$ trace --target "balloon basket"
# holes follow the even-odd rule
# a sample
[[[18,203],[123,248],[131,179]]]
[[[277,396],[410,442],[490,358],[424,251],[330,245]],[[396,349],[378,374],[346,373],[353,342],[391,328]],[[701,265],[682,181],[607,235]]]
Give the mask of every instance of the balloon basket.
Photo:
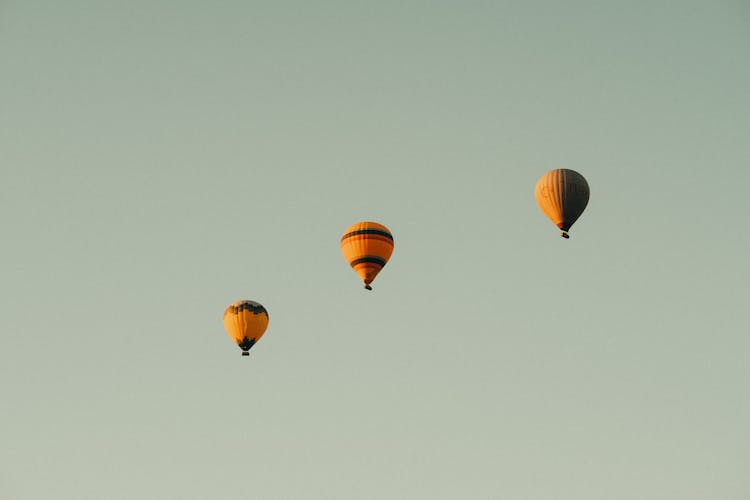
[[[247,351],[243,351],[242,354],[242,356],[249,356],[249,352]]]

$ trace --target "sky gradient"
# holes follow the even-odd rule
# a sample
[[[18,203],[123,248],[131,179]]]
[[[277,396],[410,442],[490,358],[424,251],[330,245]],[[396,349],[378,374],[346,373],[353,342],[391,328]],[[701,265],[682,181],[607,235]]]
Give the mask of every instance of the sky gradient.
[[[16,500],[222,499],[395,499],[746,500],[750,495],[750,338],[747,325],[750,236],[747,229],[750,146],[750,7],[742,1],[526,2],[170,2],[18,1],[0,1],[0,305],[0,497]],[[533,191],[538,177],[551,168],[573,168],[588,179],[592,200],[566,241],[536,207]],[[363,219],[387,224],[395,238],[394,256],[367,293],[342,258],[337,242],[344,228]],[[271,316],[268,332],[245,359],[223,331],[220,317],[226,305],[242,298],[262,302]]]

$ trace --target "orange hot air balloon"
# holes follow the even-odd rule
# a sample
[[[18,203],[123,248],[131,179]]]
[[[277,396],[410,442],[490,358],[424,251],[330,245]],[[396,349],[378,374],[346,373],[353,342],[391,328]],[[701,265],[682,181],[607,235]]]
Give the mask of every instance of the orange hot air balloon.
[[[542,212],[562,231],[561,236],[569,239],[568,231],[583,212],[587,205],[590,193],[588,183],[582,175],[575,171],[567,169],[555,169],[548,172],[541,177],[536,184],[535,195],[537,203]]]
[[[249,356],[249,350],[263,335],[267,327],[269,320],[268,314],[265,308],[260,304],[256,302],[247,300],[242,300],[233,303],[227,307],[224,313],[223,322],[225,328],[229,336],[242,350],[242,356]]]
[[[373,222],[361,222],[351,226],[346,230],[341,238],[340,244],[343,255],[346,260],[364,282],[366,290],[372,290],[370,284],[388,261],[394,249],[394,243],[392,234],[386,226]]]

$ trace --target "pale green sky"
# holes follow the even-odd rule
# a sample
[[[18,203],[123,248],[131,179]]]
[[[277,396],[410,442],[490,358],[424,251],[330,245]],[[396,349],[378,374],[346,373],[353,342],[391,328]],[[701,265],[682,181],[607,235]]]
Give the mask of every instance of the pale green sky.
[[[1,1],[0,15],[0,498],[12,500],[281,499],[745,500],[750,497],[750,336],[747,321],[750,237],[747,225],[750,148],[750,8],[745,1],[500,2],[354,1],[309,2]],[[565,242],[536,206],[532,190],[538,177],[550,168],[573,168],[587,177],[592,193],[590,205]],[[375,219],[391,228],[397,245],[392,259],[367,293],[339,253],[338,238],[348,224]],[[271,314],[268,333],[245,359],[222,330],[221,314],[228,303],[245,298],[262,302]]]

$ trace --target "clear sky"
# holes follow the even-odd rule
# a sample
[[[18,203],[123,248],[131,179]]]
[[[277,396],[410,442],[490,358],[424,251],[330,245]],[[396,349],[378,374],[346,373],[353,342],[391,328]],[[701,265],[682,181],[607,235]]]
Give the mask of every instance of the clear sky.
[[[750,148],[750,9],[746,1],[454,1],[48,1],[2,0],[0,15],[0,498],[12,500],[283,499],[745,500],[750,497],[750,330],[747,326],[750,238],[747,222]],[[532,190],[538,177],[551,168],[574,168],[589,180],[592,201],[566,241],[536,207]],[[339,253],[339,237],[347,226],[363,219],[388,225],[397,244],[391,261],[367,293]],[[226,304],[245,298],[263,303],[270,313],[270,329],[246,359],[221,328]]]

